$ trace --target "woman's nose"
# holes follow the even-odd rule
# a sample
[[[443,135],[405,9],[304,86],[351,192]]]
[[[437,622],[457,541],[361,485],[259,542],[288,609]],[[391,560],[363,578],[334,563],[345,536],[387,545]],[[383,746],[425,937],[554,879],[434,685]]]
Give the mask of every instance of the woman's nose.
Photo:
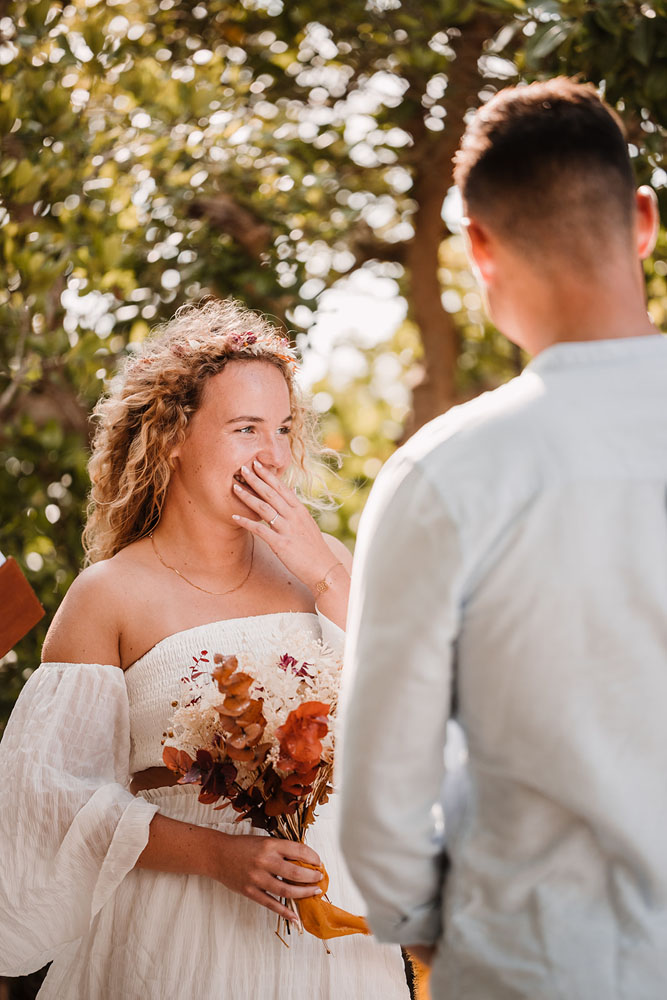
[[[281,438],[271,438],[264,440],[257,452],[256,456],[258,460],[276,474],[282,472],[288,463],[289,459],[289,448],[285,437]]]

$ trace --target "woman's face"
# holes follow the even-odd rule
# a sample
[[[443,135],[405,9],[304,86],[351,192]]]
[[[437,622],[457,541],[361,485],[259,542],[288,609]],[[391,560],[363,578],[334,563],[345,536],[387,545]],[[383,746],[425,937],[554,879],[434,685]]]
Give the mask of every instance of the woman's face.
[[[282,476],[291,463],[290,435],[292,418],[288,385],[281,371],[271,363],[259,360],[229,362],[222,372],[208,379],[203,392],[200,407],[190,419],[185,440],[172,454],[174,468],[169,490],[184,492],[188,501],[206,513],[227,519],[235,513],[260,520],[236,495],[233,488],[235,481],[243,481],[242,466],[251,466],[255,458],[278,476]]]

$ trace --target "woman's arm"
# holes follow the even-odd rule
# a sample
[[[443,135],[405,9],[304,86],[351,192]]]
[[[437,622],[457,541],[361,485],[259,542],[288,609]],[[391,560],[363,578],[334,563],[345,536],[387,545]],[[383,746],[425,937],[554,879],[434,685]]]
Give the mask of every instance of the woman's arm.
[[[121,666],[119,646],[121,611],[119,587],[109,561],[103,561],[87,568],[74,580],[52,621],[42,648],[42,662],[84,663]]]
[[[302,868],[292,862],[299,860],[315,865],[321,863],[318,855],[306,845],[272,837],[248,835],[235,835],[174,820],[157,813],[151,822],[148,844],[136,862],[136,867],[183,874],[201,875],[218,881],[288,920],[296,920],[296,915],[275,897],[301,899],[321,894],[316,885],[322,877],[320,872]]]
[[[321,536],[331,552],[331,566],[321,579],[311,586],[314,595],[317,608],[324,616],[344,630],[346,623],[352,563],[352,555],[344,544],[333,536],[325,534]]]

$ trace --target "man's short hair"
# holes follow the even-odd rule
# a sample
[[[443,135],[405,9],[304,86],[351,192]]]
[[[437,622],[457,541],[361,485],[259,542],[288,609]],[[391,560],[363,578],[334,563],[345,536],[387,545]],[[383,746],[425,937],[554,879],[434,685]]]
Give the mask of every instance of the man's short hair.
[[[563,77],[502,90],[477,112],[467,128],[455,158],[454,178],[461,192],[466,212],[524,251],[566,253],[574,259],[588,258],[614,235],[628,238],[633,223],[635,182],[623,125],[616,112],[603,102],[592,87]]]

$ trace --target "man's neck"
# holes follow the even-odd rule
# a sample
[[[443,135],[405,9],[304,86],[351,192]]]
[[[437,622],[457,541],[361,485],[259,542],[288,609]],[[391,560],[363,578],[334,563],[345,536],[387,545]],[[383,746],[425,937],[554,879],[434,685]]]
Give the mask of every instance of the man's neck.
[[[651,321],[646,308],[642,275],[637,261],[637,270],[613,266],[584,274],[564,273],[556,279],[534,274],[523,279],[523,294],[514,297],[515,304],[506,324],[507,336],[534,357],[552,344],[646,336],[660,332]]]

